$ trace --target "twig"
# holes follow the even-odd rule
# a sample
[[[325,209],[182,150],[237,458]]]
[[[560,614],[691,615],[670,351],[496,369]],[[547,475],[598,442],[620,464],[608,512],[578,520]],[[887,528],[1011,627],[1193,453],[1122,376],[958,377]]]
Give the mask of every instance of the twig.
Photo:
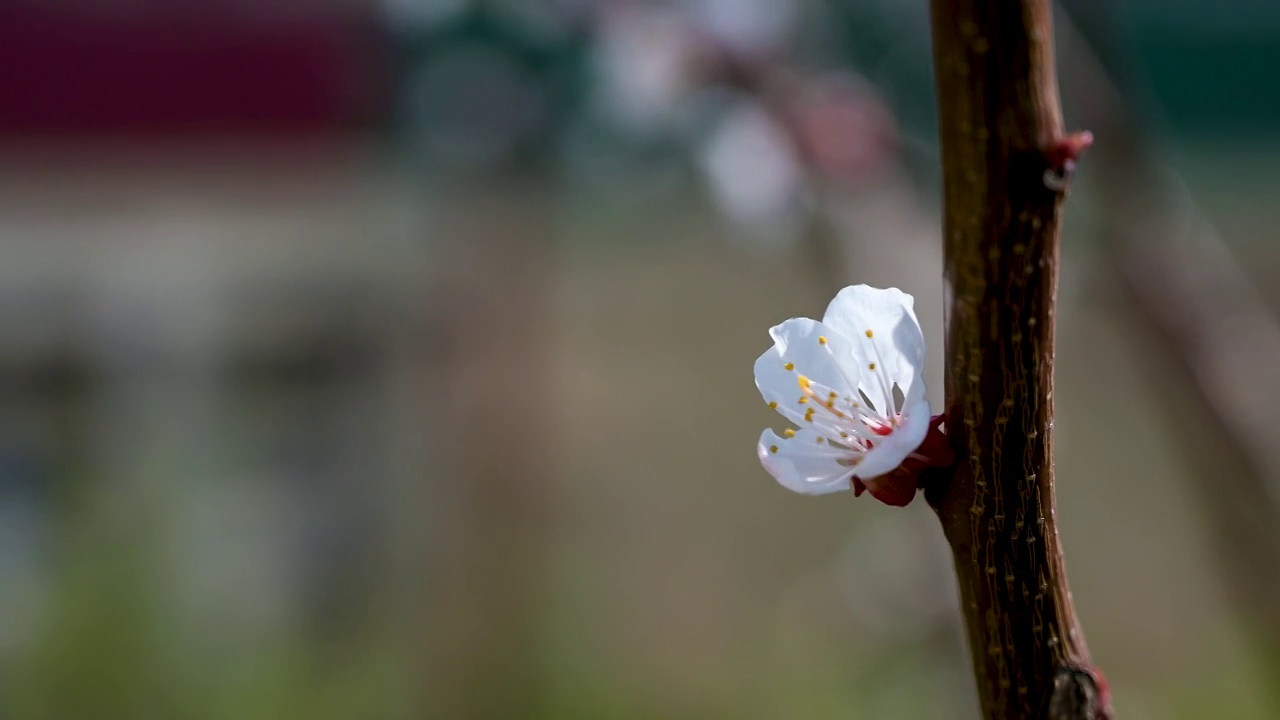
[[[946,356],[947,426],[959,459],[951,479],[926,491],[952,548],[982,709],[987,718],[1107,718],[1110,712],[1105,682],[1093,668],[1072,604],[1056,528],[1052,454],[1054,324],[1060,212],[1076,156],[1088,142],[1083,135],[1064,136],[1053,55],[1052,18],[1048,0],[932,0],[932,27],[943,168],[945,273],[950,285]]]

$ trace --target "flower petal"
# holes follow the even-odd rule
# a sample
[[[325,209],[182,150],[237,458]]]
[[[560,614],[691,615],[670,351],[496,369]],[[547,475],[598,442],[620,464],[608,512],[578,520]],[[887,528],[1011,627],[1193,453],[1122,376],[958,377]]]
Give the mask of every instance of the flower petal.
[[[833,449],[827,442],[818,442],[818,433],[805,429],[798,430],[793,438],[783,439],[769,428],[762,433],[758,446],[758,456],[764,468],[784,487],[795,492],[808,495],[817,495],[849,490],[853,468],[838,463],[841,458],[848,457],[849,453],[838,448]]]
[[[865,453],[862,459],[854,469],[854,473],[860,478],[865,480],[889,473],[896,468],[913,452],[922,444],[928,432],[931,418],[927,400],[921,400],[905,408],[902,416],[903,424],[898,427],[889,435],[877,438],[873,448]]]
[[[837,416],[816,407],[813,398],[807,398],[801,386],[802,376],[836,394],[842,400],[856,401],[858,373],[848,339],[819,322],[805,318],[794,318],[769,330],[776,343],[758,358],[754,368],[756,384],[766,402],[776,403],[776,409],[789,420],[802,427],[812,427],[824,433],[832,433]]]
[[[868,381],[862,388],[880,411],[890,417],[893,410],[892,385],[897,384],[905,397],[904,408],[924,397],[923,373],[925,350],[924,337],[913,309],[914,299],[896,288],[880,289],[861,284],[842,289],[829,305],[822,323],[852,341],[852,351],[858,360],[860,372],[865,367],[869,372],[884,373],[884,382]]]

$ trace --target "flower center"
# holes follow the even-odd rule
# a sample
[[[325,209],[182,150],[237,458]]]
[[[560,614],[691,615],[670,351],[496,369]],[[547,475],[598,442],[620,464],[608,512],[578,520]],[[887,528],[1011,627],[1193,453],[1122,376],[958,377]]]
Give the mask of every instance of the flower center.
[[[870,450],[874,444],[869,434],[882,437],[891,435],[900,421],[900,416],[892,411],[881,417],[850,397],[845,397],[844,402],[848,407],[848,413],[836,406],[840,396],[837,391],[815,383],[805,375],[799,374],[796,379],[803,395],[798,402],[811,405],[805,412],[805,420],[811,422],[815,414],[820,411],[834,417],[831,422],[839,431],[839,438],[832,441],[860,451]]]

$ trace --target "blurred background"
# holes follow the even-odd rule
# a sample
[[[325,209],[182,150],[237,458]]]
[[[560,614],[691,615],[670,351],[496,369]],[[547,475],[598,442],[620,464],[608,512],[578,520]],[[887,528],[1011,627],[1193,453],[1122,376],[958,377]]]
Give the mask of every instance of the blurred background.
[[[858,281],[912,292],[930,345],[930,400],[941,403],[942,297],[938,168],[926,0],[131,0],[0,1],[0,717],[7,720],[533,718],[974,718],[977,714],[947,549],[923,501],[901,511],[851,497],[801,498],[778,488],[753,457],[760,428],[778,422],[753,388],[751,368],[771,325],[791,316],[819,316],[836,289]],[[1207,0],[1069,0],[1057,22],[1067,125],[1096,133],[1068,206],[1058,320],[1058,508],[1076,604],[1121,718],[1280,718],[1280,196],[1280,10],[1257,1],[1226,12]]]

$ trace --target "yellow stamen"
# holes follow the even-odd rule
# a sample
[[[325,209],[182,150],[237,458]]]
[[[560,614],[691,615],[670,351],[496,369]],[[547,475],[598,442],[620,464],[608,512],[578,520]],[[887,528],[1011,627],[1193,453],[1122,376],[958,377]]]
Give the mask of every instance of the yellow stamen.
[[[876,370],[876,363],[870,363],[869,365],[869,369],[873,371]]]
[[[865,335],[868,339],[873,337],[873,332],[870,328],[865,331]]]
[[[784,365],[784,368],[789,371],[795,370],[794,369],[794,364],[789,362]]]
[[[796,432],[794,429],[786,429],[784,432],[785,436],[789,438],[795,436]]]
[[[778,451],[778,447],[775,445],[769,448],[771,453],[775,453],[775,455]]]
[[[778,405],[777,401],[772,401],[768,403],[768,407],[771,409],[776,409]]]
[[[819,344],[821,344],[825,345],[827,342],[827,338],[824,336],[819,336],[818,340]]]

